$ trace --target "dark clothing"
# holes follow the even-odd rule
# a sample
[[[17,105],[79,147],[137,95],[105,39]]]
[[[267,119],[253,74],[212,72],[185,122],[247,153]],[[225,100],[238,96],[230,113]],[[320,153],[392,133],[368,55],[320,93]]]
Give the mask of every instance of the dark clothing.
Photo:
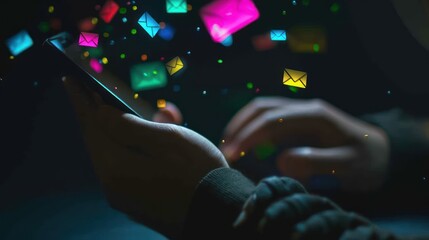
[[[289,239],[293,236],[297,239],[398,239],[392,235],[377,228],[364,218],[358,215],[344,211],[328,199],[308,194],[302,185],[290,178],[269,177],[263,180],[256,186],[239,172],[229,168],[221,168],[212,171],[203,179],[197,188],[188,214],[183,233],[183,239]],[[245,220],[236,221],[245,215]]]

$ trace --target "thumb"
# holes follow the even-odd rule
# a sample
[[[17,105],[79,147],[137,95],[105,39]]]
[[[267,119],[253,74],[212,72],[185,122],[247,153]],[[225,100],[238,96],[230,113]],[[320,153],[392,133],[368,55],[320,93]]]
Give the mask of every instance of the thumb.
[[[324,148],[304,147],[294,148],[286,150],[279,155],[277,159],[277,166],[280,172],[285,175],[296,179],[305,183],[309,181],[311,177],[332,174],[337,175],[337,174],[341,175],[345,173],[345,171],[350,165],[357,153],[355,149],[350,146],[340,146],[342,147]]]

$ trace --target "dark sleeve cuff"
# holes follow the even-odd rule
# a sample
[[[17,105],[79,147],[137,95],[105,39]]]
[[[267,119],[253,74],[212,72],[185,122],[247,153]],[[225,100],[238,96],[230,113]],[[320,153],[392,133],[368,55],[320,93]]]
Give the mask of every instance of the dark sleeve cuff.
[[[232,227],[233,222],[237,217],[245,201],[250,195],[256,186],[251,181],[238,171],[228,168],[220,168],[212,171],[203,178],[195,191],[189,211],[185,221],[182,239],[223,239],[233,237],[237,234]]]

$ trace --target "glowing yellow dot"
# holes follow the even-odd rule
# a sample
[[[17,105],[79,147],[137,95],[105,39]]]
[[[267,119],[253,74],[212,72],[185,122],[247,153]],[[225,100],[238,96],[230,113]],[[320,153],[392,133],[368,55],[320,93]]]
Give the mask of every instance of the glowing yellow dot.
[[[335,170],[332,170],[332,174],[335,174]]]
[[[222,141],[221,139],[221,143],[224,144],[225,142],[224,138]]]
[[[103,35],[103,37],[107,38],[111,35],[107,32],[104,32]]]
[[[87,51],[86,50],[83,54],[83,55],[85,58],[89,57],[90,53]]]
[[[9,56],[10,61],[11,60],[15,59],[15,57],[11,55],[12,56]]]
[[[139,94],[137,93],[134,94],[134,99],[137,99],[139,96]]]
[[[53,13],[54,11],[55,10],[53,5],[52,5],[48,7],[48,11],[49,13]]]
[[[240,152],[240,157],[244,157],[245,156],[245,152],[243,151]]]
[[[133,6],[132,9],[132,10],[136,11],[137,10],[137,6]]]
[[[91,19],[91,23],[94,25],[96,25],[98,22],[98,18],[95,17]]]
[[[104,64],[108,64],[108,59],[105,57],[102,58],[102,63]]]
[[[283,121],[283,118],[279,118],[278,121],[279,123],[283,123],[284,119]]]
[[[166,106],[166,100],[164,99],[158,99],[157,102],[157,106],[159,109],[167,107]]]
[[[148,56],[146,54],[142,54],[141,57],[142,62],[143,61],[147,61],[148,60]]]
[[[366,134],[364,136],[365,138],[369,138],[367,137],[370,135]]]

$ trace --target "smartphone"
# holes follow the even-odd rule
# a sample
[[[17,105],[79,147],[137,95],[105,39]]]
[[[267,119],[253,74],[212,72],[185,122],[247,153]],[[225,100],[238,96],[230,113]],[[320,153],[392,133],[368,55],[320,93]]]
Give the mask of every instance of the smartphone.
[[[115,107],[127,113],[130,113],[145,119],[151,119],[154,111],[152,106],[139,97],[120,76],[116,75],[109,69],[109,65],[104,65],[94,59],[84,56],[89,54],[88,49],[78,45],[78,40],[66,31],[47,39],[43,45],[49,54],[50,64],[64,75],[72,76],[78,80],[82,81],[84,85],[100,95],[106,103]]]

